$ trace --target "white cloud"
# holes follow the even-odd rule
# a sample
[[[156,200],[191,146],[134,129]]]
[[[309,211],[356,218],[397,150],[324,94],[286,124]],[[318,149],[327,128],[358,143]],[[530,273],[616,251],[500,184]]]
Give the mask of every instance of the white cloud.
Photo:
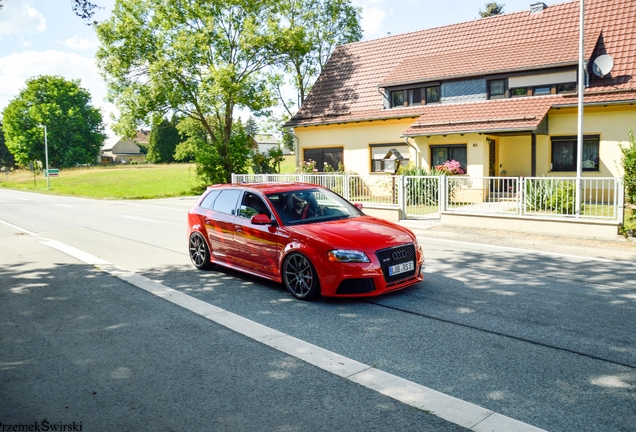
[[[22,89],[26,88],[27,79],[41,75],[59,75],[68,80],[80,79],[80,86],[90,92],[92,105],[101,108],[105,124],[110,122],[110,113],[116,112],[114,105],[108,103],[103,100],[107,94],[106,86],[98,71],[94,58],[55,50],[43,51],[45,52],[29,51],[13,54],[0,58],[0,112],[8,105],[9,101],[17,96]]]
[[[96,40],[92,40],[84,38],[72,37],[62,42],[62,44],[74,50],[95,50],[99,46],[99,42]]]
[[[376,7],[371,7],[363,9],[363,11],[361,24],[366,38],[371,38],[375,37],[380,36],[381,30],[384,24],[384,21],[386,17],[386,11],[380,8]]]
[[[3,8],[0,14],[0,40],[5,36],[21,36],[43,32],[47,29],[45,17],[34,8],[28,5],[25,0],[12,0],[3,2]]]
[[[353,0],[353,4],[362,8],[361,21],[361,25],[365,39],[369,39],[382,36],[382,27],[387,16],[387,12],[383,6],[384,0]]]

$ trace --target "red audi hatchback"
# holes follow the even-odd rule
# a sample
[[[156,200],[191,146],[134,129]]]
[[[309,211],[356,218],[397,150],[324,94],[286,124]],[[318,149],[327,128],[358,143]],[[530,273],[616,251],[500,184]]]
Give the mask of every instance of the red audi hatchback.
[[[196,269],[207,269],[217,264],[282,283],[298,299],[308,300],[320,295],[350,297],[377,295],[411,286],[423,280],[423,252],[415,236],[410,230],[390,222],[366,215],[355,205],[328,189],[316,185],[301,183],[257,183],[253,184],[230,184],[210,186],[189,211],[189,255]]]

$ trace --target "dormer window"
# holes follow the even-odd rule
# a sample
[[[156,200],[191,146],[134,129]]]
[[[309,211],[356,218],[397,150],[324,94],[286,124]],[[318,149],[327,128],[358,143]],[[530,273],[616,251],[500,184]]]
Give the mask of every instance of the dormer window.
[[[441,98],[441,92],[439,84],[434,86],[410,88],[390,91],[391,108],[400,107],[417,106],[432,103],[439,103]]]
[[[515,74],[511,74],[507,76],[500,75],[487,78],[488,99],[495,99],[515,97],[546,96],[561,93],[576,92],[577,71],[573,69],[567,70],[559,70],[551,72]]]

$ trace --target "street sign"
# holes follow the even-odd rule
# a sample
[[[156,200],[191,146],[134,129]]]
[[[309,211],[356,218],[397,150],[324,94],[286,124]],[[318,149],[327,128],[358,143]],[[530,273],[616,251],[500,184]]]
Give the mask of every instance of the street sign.
[[[49,169],[48,171],[48,175],[51,177],[58,177],[59,175],[59,169]]]

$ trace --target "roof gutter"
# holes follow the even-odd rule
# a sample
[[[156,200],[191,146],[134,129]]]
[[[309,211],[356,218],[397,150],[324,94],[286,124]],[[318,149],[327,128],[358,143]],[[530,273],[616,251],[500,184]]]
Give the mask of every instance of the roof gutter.
[[[481,130],[477,130],[471,129],[454,131],[432,132],[426,132],[414,133],[402,134],[406,137],[429,136],[450,135],[465,134],[469,133],[490,134],[500,133],[521,132],[533,132],[539,129],[536,127],[527,127],[523,128],[496,129]]]

